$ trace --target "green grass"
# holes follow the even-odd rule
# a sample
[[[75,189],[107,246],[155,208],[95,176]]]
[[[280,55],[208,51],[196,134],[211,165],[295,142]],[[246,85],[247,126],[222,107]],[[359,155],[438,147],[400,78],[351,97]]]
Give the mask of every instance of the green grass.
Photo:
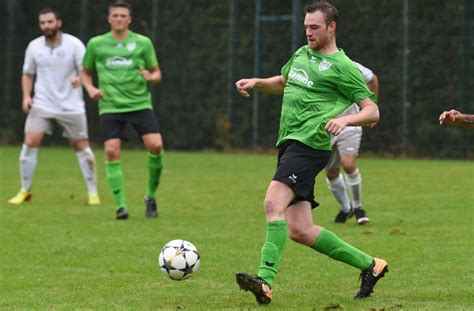
[[[102,150],[97,150],[99,183],[102,205],[95,207],[84,206],[85,190],[74,153],[68,149],[41,148],[34,182],[32,202],[18,207],[7,205],[5,201],[19,190],[18,163],[19,148],[0,147],[0,309],[183,309],[194,310],[259,308],[250,294],[238,290],[233,273],[240,271],[256,272],[264,235],[263,195],[274,171],[275,157],[264,155],[166,152],[165,167],[158,195],[160,215],[158,219],[145,219],[142,201],[146,183],[146,154],[142,151],[124,151],[122,156],[130,218],[126,221],[115,221],[115,212],[105,177]],[[360,159],[359,164],[364,182],[364,205],[373,222],[368,226],[357,226],[353,220],[343,226],[332,222],[339,206],[329,193],[322,176],[318,176],[316,197],[322,205],[313,212],[317,223],[333,231],[345,240],[370,254],[380,256],[390,261],[390,272],[378,284],[373,297],[358,302],[351,297],[358,287],[358,270],[334,261],[308,248],[288,241],[274,289],[274,300],[266,309],[321,309],[332,304],[348,310],[461,310],[474,309],[474,242],[474,166],[472,162],[453,161]],[[162,246],[168,241],[177,238],[188,239],[197,246],[201,255],[201,269],[189,280],[178,282],[167,279],[157,267],[157,257]]]

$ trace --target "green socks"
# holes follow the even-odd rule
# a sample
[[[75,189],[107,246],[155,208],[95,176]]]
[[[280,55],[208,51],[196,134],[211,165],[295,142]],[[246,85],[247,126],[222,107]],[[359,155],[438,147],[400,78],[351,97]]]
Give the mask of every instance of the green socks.
[[[114,201],[118,208],[126,207],[125,198],[124,179],[121,167],[121,163],[118,159],[118,161],[107,161],[105,164],[106,172],[106,176],[109,184],[112,191]]]
[[[374,258],[357,249],[342,240],[336,235],[330,231],[323,228],[322,227],[321,231],[312,248],[321,253],[325,254],[334,259],[343,262],[359,269],[363,270],[367,268],[372,264],[373,259]]]
[[[147,164],[148,172],[148,185],[147,196],[154,199],[156,190],[159,184],[163,166],[162,159],[162,152],[158,155],[153,154],[148,152],[148,160]]]
[[[288,226],[286,220],[268,222],[266,226],[267,230],[266,240],[261,251],[261,260],[258,275],[261,277],[272,287],[274,279],[279,268],[282,252],[285,245],[288,234]]]

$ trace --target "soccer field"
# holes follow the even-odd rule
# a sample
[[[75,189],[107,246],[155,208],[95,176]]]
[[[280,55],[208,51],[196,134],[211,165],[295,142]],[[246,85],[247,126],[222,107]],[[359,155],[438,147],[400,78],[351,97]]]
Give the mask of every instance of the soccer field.
[[[66,148],[41,148],[34,181],[32,201],[17,207],[6,204],[7,199],[19,190],[18,161],[19,147],[0,147],[0,309],[88,309],[99,310],[122,309],[180,309],[197,310],[258,308],[252,294],[238,290],[234,275],[238,271],[256,272],[265,233],[262,203],[265,191],[274,171],[275,157],[266,155],[166,152],[162,182],[158,191],[159,219],[145,219],[143,200],[146,188],[146,152],[136,150],[124,150],[122,156],[130,220],[117,222],[105,175],[102,150],[97,149],[99,189],[102,201],[100,206],[84,206],[85,188],[74,153]],[[316,196],[321,205],[313,213],[316,223],[328,228],[350,243],[372,255],[380,256],[389,262],[390,271],[377,285],[373,296],[361,301],[352,298],[359,285],[359,271],[288,240],[274,290],[274,300],[265,309],[320,310],[330,306],[353,310],[474,310],[474,163],[467,161],[368,159],[361,158],[359,165],[363,178],[363,202],[371,220],[369,226],[357,226],[353,219],[343,225],[333,224],[339,206],[327,189],[323,176],[318,176]],[[187,239],[197,246],[201,256],[201,268],[191,279],[179,282],[167,279],[157,266],[157,257],[162,246],[171,239]]]

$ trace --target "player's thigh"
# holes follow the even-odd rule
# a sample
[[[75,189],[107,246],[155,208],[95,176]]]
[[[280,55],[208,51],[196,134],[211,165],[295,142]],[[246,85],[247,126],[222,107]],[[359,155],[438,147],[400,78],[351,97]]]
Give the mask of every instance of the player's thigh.
[[[330,157],[328,163],[325,168],[326,172],[326,173],[330,179],[336,178],[339,174],[341,162],[340,159],[340,155],[337,146],[337,142],[333,145]]]
[[[143,138],[144,135],[151,134],[160,134],[160,130],[159,125],[154,113],[152,109],[143,109],[145,110],[134,111],[129,113],[128,119],[132,126],[140,137]]]
[[[45,133],[46,134],[51,135],[53,131],[54,123],[54,114],[48,112],[33,106],[29,112],[27,116],[24,129],[25,135],[25,144],[30,147],[37,147],[40,145]]]
[[[264,201],[264,207],[267,217],[267,221],[272,221],[277,220],[284,219],[286,209],[290,204],[294,200],[295,194],[291,188],[287,185],[281,182],[273,180],[270,183],[267,189]]]

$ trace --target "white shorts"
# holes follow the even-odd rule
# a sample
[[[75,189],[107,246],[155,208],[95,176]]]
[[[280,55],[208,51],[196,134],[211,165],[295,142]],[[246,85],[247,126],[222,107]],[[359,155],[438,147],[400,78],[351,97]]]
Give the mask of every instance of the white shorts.
[[[85,113],[77,114],[62,114],[52,113],[33,106],[27,116],[24,129],[25,133],[36,132],[44,133],[50,135],[52,134],[54,127],[54,122],[63,130],[62,136],[71,139],[88,139],[87,121]]]
[[[330,158],[328,163],[326,167],[326,170],[340,169],[340,156],[345,155],[358,156],[362,135],[362,130],[346,130],[337,136],[332,136],[332,150]]]

